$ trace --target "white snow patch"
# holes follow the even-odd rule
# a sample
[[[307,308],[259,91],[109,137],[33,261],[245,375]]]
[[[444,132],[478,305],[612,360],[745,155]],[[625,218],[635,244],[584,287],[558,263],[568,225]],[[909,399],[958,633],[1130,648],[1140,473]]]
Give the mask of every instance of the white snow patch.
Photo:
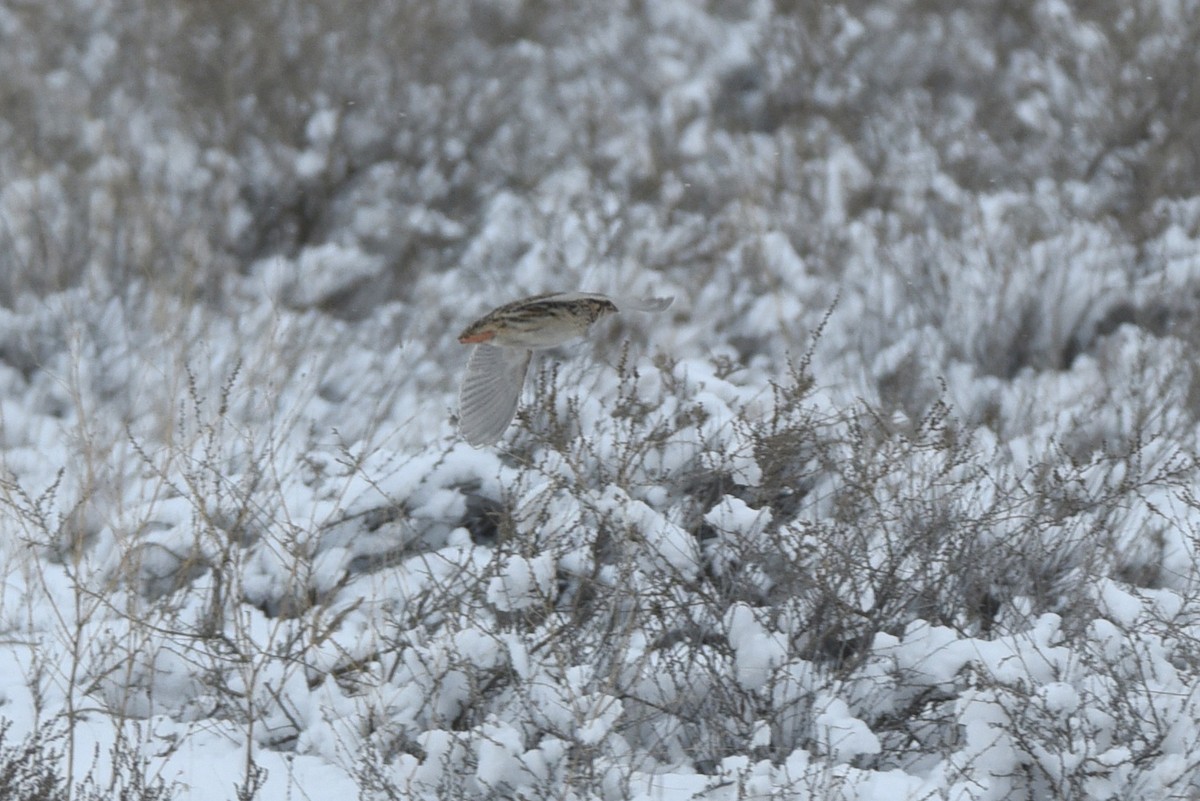
[[[532,558],[515,555],[506,557],[498,567],[499,575],[489,580],[486,599],[498,610],[509,612],[546,604],[552,599],[551,592],[555,582],[556,560],[551,554],[545,554]]]
[[[880,741],[863,721],[851,715],[845,702],[836,698],[826,698],[815,706],[818,711],[814,720],[815,741],[821,752],[828,755],[837,763],[848,763],[860,755],[878,754],[881,750]]]

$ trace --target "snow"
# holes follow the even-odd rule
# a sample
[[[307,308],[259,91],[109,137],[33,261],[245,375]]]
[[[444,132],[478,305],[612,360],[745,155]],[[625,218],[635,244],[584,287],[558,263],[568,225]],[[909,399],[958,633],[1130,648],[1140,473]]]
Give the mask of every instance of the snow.
[[[497,609],[510,612],[531,607],[549,601],[555,573],[555,566],[553,557],[546,555],[534,559],[512,556],[498,568],[500,575],[490,579],[487,591],[487,600]]]
[[[740,685],[750,690],[758,690],[768,683],[772,670],[784,661],[787,655],[786,641],[780,634],[769,630],[755,619],[754,610],[745,604],[737,604],[725,615],[729,642],[735,652],[736,678]]]
[[[305,248],[294,261],[272,258],[259,263],[254,268],[270,294],[282,301],[299,308],[313,307],[327,301],[369,279],[377,278],[384,268],[383,259],[361,252],[358,248],[344,246],[329,242],[318,246]],[[323,164],[312,168],[317,172]]]
[[[368,15],[325,1],[288,14],[275,2],[215,8],[76,0],[0,12],[5,112],[0,128],[0,706],[8,747],[36,733],[53,774],[111,790],[161,778],[176,798],[232,798],[264,768],[256,798],[854,799],[1183,798],[1200,793],[1200,585],[1195,342],[1200,341],[1200,206],[1189,144],[1195,115],[1179,66],[1194,63],[1194,4],[1137,0],[1108,17],[1060,0],[1038,0],[1022,13],[987,2],[933,14],[923,4],[597,3],[536,5],[522,2],[385,4]],[[601,291],[623,299],[675,295],[661,315],[624,309],[578,341],[538,356],[514,424],[497,447],[476,451],[458,438],[454,418],[465,353],[452,335],[500,302],[545,290]]]
[[[878,739],[864,722],[850,715],[845,701],[835,698],[828,698],[825,703],[819,701],[814,711],[819,710],[814,718],[815,742],[820,752],[829,756],[834,763],[847,763],[864,754],[878,754],[881,750],[881,745]]]

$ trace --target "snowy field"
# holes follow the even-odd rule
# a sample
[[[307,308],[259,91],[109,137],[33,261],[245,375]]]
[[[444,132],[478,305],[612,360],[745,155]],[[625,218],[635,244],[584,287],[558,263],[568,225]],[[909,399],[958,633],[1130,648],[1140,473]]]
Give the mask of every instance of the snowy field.
[[[1195,0],[831,0],[563,0],[310,0],[13,0],[0,8],[0,799],[503,799],[581,801],[1200,799],[1200,3]],[[517,419],[496,447],[473,450],[456,433],[457,387],[469,352],[455,336],[489,307],[538,291],[575,290],[677,298],[666,314],[619,314],[535,362]]]

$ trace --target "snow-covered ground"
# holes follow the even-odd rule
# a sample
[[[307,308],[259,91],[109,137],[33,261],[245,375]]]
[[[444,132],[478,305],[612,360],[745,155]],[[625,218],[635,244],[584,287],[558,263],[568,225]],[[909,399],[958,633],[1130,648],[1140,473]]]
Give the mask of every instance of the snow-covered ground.
[[[1200,428],[1200,2],[897,2],[398,0],[351,7],[339,2],[68,0],[0,6],[0,727],[0,798],[319,799],[1135,799],[1200,798]],[[484,310],[520,296],[558,288],[677,298],[665,315],[620,314],[535,362],[517,420],[496,448],[472,450],[455,432],[456,387],[468,354],[454,336]]]

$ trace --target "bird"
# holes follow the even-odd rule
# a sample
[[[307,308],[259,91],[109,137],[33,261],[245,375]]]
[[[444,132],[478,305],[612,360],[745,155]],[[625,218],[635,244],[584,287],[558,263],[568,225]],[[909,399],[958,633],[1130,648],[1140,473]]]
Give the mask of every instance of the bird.
[[[457,339],[461,344],[474,345],[459,392],[459,430],[471,447],[480,448],[496,444],[515,415],[534,351],[555,347],[586,333],[591,324],[604,317],[625,310],[660,312],[671,306],[674,297],[655,297],[643,299],[615,299],[604,294],[574,291],[542,293],[499,306],[467,326]]]

